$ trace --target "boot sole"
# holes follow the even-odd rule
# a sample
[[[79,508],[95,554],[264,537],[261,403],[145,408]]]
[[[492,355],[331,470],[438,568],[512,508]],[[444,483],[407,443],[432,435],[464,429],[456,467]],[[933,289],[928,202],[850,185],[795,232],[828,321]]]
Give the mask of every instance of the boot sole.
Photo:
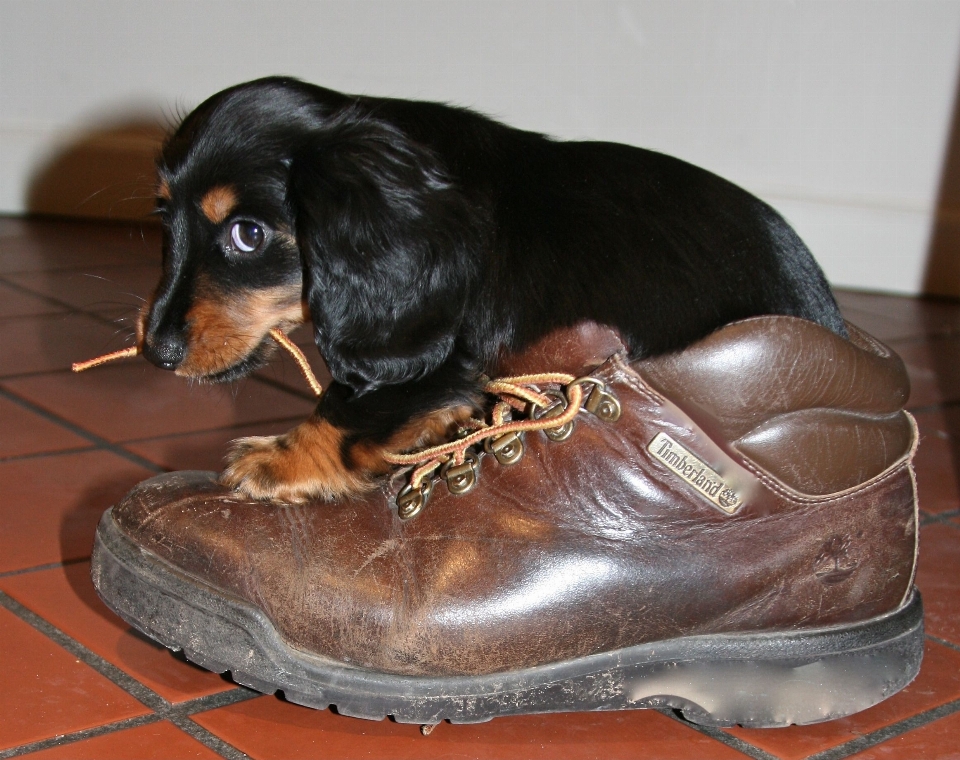
[[[264,613],[247,602],[225,595],[139,547],[117,527],[108,510],[98,526],[91,567],[93,583],[106,605],[140,631],[206,669],[219,673],[230,672],[234,681],[266,694],[282,691],[288,701],[318,709],[335,707],[339,714],[378,720],[391,715],[399,722],[433,724],[445,719],[461,723],[483,722],[498,716],[532,713],[674,707],[693,723],[714,726],[776,727],[809,724],[843,717],[870,707],[904,688],[918,674],[923,650],[922,602],[916,590],[899,610],[860,623],[798,632],[700,635],[661,641],[551,664],[482,676],[420,677],[377,672],[351,666],[293,648],[283,640]]]

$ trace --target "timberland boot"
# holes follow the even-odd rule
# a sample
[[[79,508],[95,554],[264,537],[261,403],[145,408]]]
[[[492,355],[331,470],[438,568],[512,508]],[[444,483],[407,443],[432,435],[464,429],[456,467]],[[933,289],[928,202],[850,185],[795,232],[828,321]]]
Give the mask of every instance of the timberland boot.
[[[904,407],[909,387],[902,362],[888,348],[852,327],[850,342],[814,324],[790,317],[762,317],[731,324],[682,352],[629,364],[615,333],[591,324],[556,334],[503,364],[488,389],[502,399],[485,425],[469,429],[445,448],[405,454],[394,478],[364,498],[304,505],[252,502],[221,486],[212,472],[176,472],[146,480],[102,517],[91,566],[94,582],[105,603],[139,630],[204,667],[268,694],[280,689],[291,702],[359,717],[420,723],[484,721],[496,716],[534,712],[673,707],[693,722],[712,725],[781,726],[830,720],[867,708],[905,687],[919,671],[923,640],[921,601],[913,586],[917,548],[917,502],[911,463],[918,435]]]

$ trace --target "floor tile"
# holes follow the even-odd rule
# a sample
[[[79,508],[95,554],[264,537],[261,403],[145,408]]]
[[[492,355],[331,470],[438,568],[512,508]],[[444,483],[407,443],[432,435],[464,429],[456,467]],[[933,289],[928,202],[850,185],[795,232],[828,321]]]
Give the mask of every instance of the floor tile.
[[[389,757],[395,760],[429,760],[433,758],[510,758],[616,759],[644,757],[661,760],[745,758],[741,753],[678,722],[650,710],[501,717],[487,723],[472,725],[439,724],[429,737],[422,736],[417,726],[384,720],[375,722],[337,715],[328,710],[316,711],[284,702],[274,697],[264,697],[193,716],[195,721],[257,760],[301,760],[332,757],[340,759]]]
[[[930,634],[960,645],[960,530],[949,524],[932,524],[922,527],[920,535],[920,556],[917,577],[917,585],[923,597],[926,631]]]
[[[838,289],[835,293],[843,315],[849,321],[870,333],[882,341],[886,341],[938,334],[942,335],[960,332],[960,302],[950,299],[928,298],[924,299],[902,296]]]
[[[168,470],[220,470],[231,441],[241,437],[254,436],[265,436],[281,434],[298,424],[305,416],[284,421],[259,423],[251,425],[207,432],[181,435],[123,443],[124,448],[135,453]]]
[[[136,632],[108,609],[100,600],[92,584],[89,562],[75,564],[0,579],[0,589],[94,652],[132,676],[170,702],[180,702],[236,688],[233,684],[217,675],[174,657],[167,649]]]
[[[918,340],[904,341],[889,341],[891,348],[898,353],[905,363],[911,384],[911,393],[907,408],[922,408],[933,404],[960,400],[960,336],[932,337]]]
[[[54,303],[47,299],[30,293],[9,284],[0,281],[0,318],[19,316],[28,316],[63,312],[65,307]]]
[[[891,739],[864,751],[850,756],[850,760],[955,760],[960,759],[960,713],[955,713]]]
[[[807,726],[795,726],[779,729],[758,729],[732,728],[728,732],[784,760],[796,760],[839,745],[888,725],[960,697],[960,652],[928,640],[920,673],[913,683],[897,694],[873,707],[843,719]]]
[[[46,452],[51,452],[92,446],[90,441],[0,395],[0,417],[3,433],[0,437],[0,459]]]
[[[141,358],[122,363],[98,367],[79,374],[53,374],[7,381],[4,385],[29,400],[82,427],[111,441],[135,440],[188,432],[218,429],[257,422],[308,416],[315,406],[313,402],[251,379],[227,385],[200,385],[154,367]]]
[[[46,749],[29,755],[30,760],[129,760],[133,758],[140,760],[216,760],[222,756],[208,748],[167,721],[163,721]]]
[[[94,266],[106,264],[125,264],[160,260],[160,230],[157,224],[109,224],[49,219],[33,223],[25,222],[26,227],[0,238],[0,274]]]
[[[113,318],[126,316],[134,319],[143,304],[155,288],[160,277],[160,266],[154,262],[134,265],[93,266],[72,270],[46,271],[6,275],[6,279],[24,289],[69,305],[80,310]]]
[[[103,511],[125,494],[133,485],[155,473],[107,451],[93,451],[0,462],[0,492],[3,496],[0,512],[0,572],[89,556],[96,526]]]
[[[0,319],[0,345],[3,349],[0,353],[0,377],[29,373],[53,371],[68,371],[72,363],[100,355],[123,347],[129,343],[124,329],[119,330],[108,323],[83,314],[68,313],[62,314],[6,318]]]
[[[3,666],[0,673],[0,750],[41,740],[52,736],[85,729],[147,713],[147,709],[131,696],[5,609],[0,609],[0,639],[3,643]]]
[[[920,443],[914,460],[920,508],[927,514],[937,514],[956,509],[960,503],[960,429],[960,408],[942,408],[916,414],[920,437]]]

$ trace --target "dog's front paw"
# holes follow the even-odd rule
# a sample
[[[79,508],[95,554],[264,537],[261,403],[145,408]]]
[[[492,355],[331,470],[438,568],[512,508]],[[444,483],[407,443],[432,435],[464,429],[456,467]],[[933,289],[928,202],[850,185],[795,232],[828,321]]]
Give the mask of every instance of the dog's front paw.
[[[315,499],[330,500],[364,492],[372,486],[360,473],[349,470],[343,461],[340,450],[341,433],[327,422],[311,420],[281,436],[244,438],[234,441],[227,457],[226,467],[220,478],[222,483],[248,497],[259,500],[300,503]]]

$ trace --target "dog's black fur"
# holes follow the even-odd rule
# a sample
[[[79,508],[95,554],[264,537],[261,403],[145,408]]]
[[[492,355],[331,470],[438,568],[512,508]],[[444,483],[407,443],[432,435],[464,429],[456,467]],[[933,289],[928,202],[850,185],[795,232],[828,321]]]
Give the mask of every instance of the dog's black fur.
[[[813,320],[844,336],[844,324],[822,273],[799,237],[771,207],[729,182],[675,158],[621,144],[558,141],[503,125],[468,110],[430,103],[348,96],[286,78],[269,78],[219,92],[189,115],[166,145],[160,161],[160,207],[165,229],[164,276],[144,323],[144,352],[156,365],[179,367],[199,337],[191,308],[214,292],[220,304],[267,287],[301,289],[314,325],[316,343],[335,381],[321,400],[315,416],[340,430],[343,467],[351,468],[350,446],[360,441],[383,443],[414,419],[443,408],[477,404],[480,375],[505,352],[517,350],[557,328],[590,320],[616,327],[634,358],[680,349],[728,322],[761,314],[786,314]],[[245,355],[195,374],[211,380],[231,380],[262,364],[272,343],[261,325]],[[211,220],[200,211],[201,198],[216,186],[234,193],[224,218]],[[263,245],[245,254],[230,241],[236,223],[253,222],[264,231]],[[261,496],[291,492],[246,488],[250,481],[235,475],[232,483]],[[313,486],[300,491],[336,495],[339,490]]]

